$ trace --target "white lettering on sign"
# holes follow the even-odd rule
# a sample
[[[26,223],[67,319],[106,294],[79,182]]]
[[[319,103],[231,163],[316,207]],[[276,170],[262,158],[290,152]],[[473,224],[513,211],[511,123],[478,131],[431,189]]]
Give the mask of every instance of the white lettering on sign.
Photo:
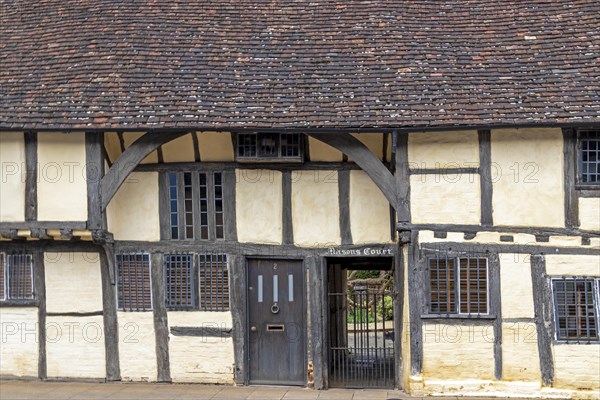
[[[362,249],[344,249],[328,248],[328,255],[340,255],[371,256],[393,255],[391,248],[373,248],[367,247]]]

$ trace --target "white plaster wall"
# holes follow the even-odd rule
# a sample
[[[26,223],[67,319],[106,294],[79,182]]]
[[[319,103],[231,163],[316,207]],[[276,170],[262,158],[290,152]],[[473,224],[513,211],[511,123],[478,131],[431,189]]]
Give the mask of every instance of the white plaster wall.
[[[234,152],[231,134],[223,132],[198,132],[197,134],[199,139],[200,157],[203,162],[229,162],[234,161]]]
[[[233,343],[232,338],[206,337],[194,337],[176,336],[171,334],[169,338],[169,348],[171,375],[174,382],[194,382],[228,384],[233,384],[234,373],[233,364],[234,364]],[[231,312],[172,312],[168,313],[169,327],[215,327],[232,328]]]
[[[309,144],[310,160],[316,162],[341,162],[342,160],[343,154],[339,151],[332,147],[318,140],[308,136]]]
[[[546,269],[547,275],[566,276],[600,276],[600,256],[594,255],[546,255]]]
[[[586,230],[591,230],[600,231],[600,198],[579,198],[579,212],[580,228]]]
[[[106,373],[105,362],[105,349],[103,316],[79,317],[48,316],[46,322],[47,377],[92,378],[105,378]]]
[[[0,310],[0,375],[24,377],[38,377],[38,309],[31,307],[22,307],[16,308],[2,307]]]
[[[454,224],[480,224],[480,188],[479,175],[471,174],[436,175],[430,174],[428,175],[414,175],[410,177],[411,191],[411,218],[413,223]]]
[[[162,145],[162,149],[163,157],[164,162],[195,162],[194,149],[194,145],[191,134],[187,134],[169,142]]]
[[[108,205],[107,212],[108,230],[113,233],[116,240],[128,240],[151,241],[160,239],[158,172],[133,172],[117,192]]]
[[[83,132],[73,133],[38,133],[38,158],[40,169],[38,175],[38,220],[45,221],[87,221],[87,183],[85,166],[86,162],[85,143],[85,136]]]
[[[388,201],[380,190],[364,171],[350,171],[350,193],[349,198],[350,223],[353,242],[356,244],[390,242],[390,210]]]
[[[47,312],[54,313],[79,312],[95,312],[103,310],[101,273],[100,258],[98,253],[88,253],[75,252],[71,253],[44,253],[44,261],[46,284],[46,306]]]
[[[580,389],[590,389],[595,391],[597,396],[600,391],[600,344],[562,344],[553,346],[554,360],[554,387],[561,388]]]
[[[156,381],[157,377],[157,366],[155,342],[154,316],[152,312],[118,312],[119,338],[119,359],[122,379],[126,381]]]
[[[507,253],[499,254],[500,264],[501,292],[501,300],[502,318],[533,318],[535,315],[534,310],[530,255],[526,254]]]
[[[502,325],[502,376],[503,380],[514,381],[523,381],[540,382],[541,377],[537,339],[537,328],[535,322],[504,322]]]
[[[428,379],[449,380],[472,379],[494,379],[494,359],[493,350],[494,336],[492,324],[472,326],[467,325],[432,323],[426,322],[423,326],[423,378]]]
[[[236,217],[238,241],[271,244],[280,244],[282,240],[282,175],[280,171],[264,170],[238,170],[236,172]]]
[[[0,222],[24,221],[25,203],[25,184],[26,174],[24,136],[22,132],[0,132]]]
[[[493,184],[493,217],[495,225],[532,226],[543,226],[560,227],[564,226],[564,200],[563,177],[564,172],[563,151],[563,138],[561,129],[503,129],[491,131],[492,180]]]
[[[294,241],[298,246],[315,247],[326,247],[341,243],[339,223],[339,201],[338,178],[336,171],[296,171],[292,176],[292,212]]]
[[[410,168],[442,168],[477,167],[479,164],[479,148],[478,135],[477,131],[453,131],[451,132],[415,132],[409,134],[408,145],[408,159],[410,164]]]

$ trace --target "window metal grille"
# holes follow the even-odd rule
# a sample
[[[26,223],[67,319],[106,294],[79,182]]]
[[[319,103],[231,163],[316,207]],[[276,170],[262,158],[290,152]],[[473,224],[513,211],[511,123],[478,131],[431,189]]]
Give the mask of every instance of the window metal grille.
[[[459,301],[461,314],[488,314],[488,277],[487,259],[479,258],[472,258],[468,257],[459,259]]]
[[[0,253],[0,300],[5,300],[5,292],[6,294],[5,281],[6,283],[5,274],[6,269],[5,266],[5,257],[4,253]]]
[[[596,285],[593,279],[570,278],[552,279],[556,322],[556,331],[557,339],[562,340],[598,340],[598,319],[595,295],[594,291]]]
[[[297,160],[301,157],[301,135],[298,133],[262,133],[237,134],[237,157],[243,159],[270,158],[268,159],[283,158]]]
[[[589,184],[600,185],[600,130],[587,130],[585,131],[579,131],[579,183],[584,184]]]
[[[194,258],[192,254],[165,254],[164,259],[165,289],[165,304],[168,309],[191,309],[195,308],[195,292],[196,288],[194,276]]]
[[[118,296],[118,309],[125,311],[147,311],[152,310],[151,279],[150,274],[150,258],[149,254],[121,254],[116,256],[117,264],[117,272],[118,280],[117,284]]]
[[[428,259],[429,291],[429,303],[428,312],[435,314],[487,314],[489,309],[488,300],[488,270],[487,259],[474,257],[449,257],[445,255],[439,255]]]
[[[169,182],[170,214],[171,236],[172,239],[179,239],[179,225],[178,218],[179,220],[178,206],[177,173],[168,173]]]
[[[222,173],[214,173],[213,180],[214,178],[214,182],[213,189],[214,187],[215,221],[215,235],[218,240],[224,238],[224,221],[223,198]]]
[[[3,286],[5,287],[4,292],[5,298],[9,300],[28,300],[34,298],[33,291],[33,257],[29,254],[21,254],[17,255],[5,255]]]
[[[208,239],[209,237],[208,226],[209,228],[208,215],[208,189],[207,174],[203,173],[199,173],[200,193],[200,227],[201,231],[200,236],[203,239]]]
[[[227,257],[223,254],[208,254],[199,256],[200,309],[204,311],[227,311],[229,308],[229,284],[227,264]]]
[[[446,257],[442,258],[437,257],[429,259],[430,302],[430,312],[435,313],[454,313],[456,308],[455,265],[455,259]]]

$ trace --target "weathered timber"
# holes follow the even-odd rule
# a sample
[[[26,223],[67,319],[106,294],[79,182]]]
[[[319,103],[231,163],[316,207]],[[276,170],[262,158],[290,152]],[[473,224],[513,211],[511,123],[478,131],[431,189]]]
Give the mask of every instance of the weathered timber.
[[[284,171],[282,175],[282,198],[283,202],[282,207],[282,218],[283,244],[293,244],[294,240],[293,237],[293,229],[292,206],[292,180],[291,171]]]
[[[503,371],[502,370],[502,343],[503,339],[502,334],[502,320],[501,297],[501,288],[500,265],[499,258],[496,253],[492,253],[488,256],[489,288],[488,286],[490,301],[490,308],[489,312],[495,315],[497,317],[493,320],[494,342],[493,348],[494,354],[494,374],[496,380],[502,380]]]
[[[554,365],[552,351],[552,343],[554,320],[553,322],[552,295],[550,281],[547,277],[546,272],[545,258],[541,255],[535,255],[531,257],[531,271],[535,317],[537,332],[538,351],[540,360],[540,367],[543,386],[551,387],[554,380]]]
[[[169,328],[165,303],[164,284],[164,265],[163,263],[164,257],[162,253],[153,253],[151,257],[152,300],[154,321],[155,337],[155,344],[157,363],[157,382],[171,382],[169,351]]]
[[[33,132],[24,132],[25,156],[25,174],[25,221],[36,221],[38,212],[37,211],[38,206],[37,191],[38,167],[38,144],[37,133]]]
[[[353,244],[351,228],[350,211],[350,171],[346,170],[344,171],[338,171],[338,185],[339,207],[339,224],[341,236],[341,241],[342,245]]]
[[[44,252],[38,249],[33,252],[34,283],[35,297],[37,303],[38,311],[38,379],[47,379],[47,363],[46,340],[46,294],[45,275]]]
[[[576,131],[570,128],[563,128],[563,134],[564,180],[564,206],[565,226],[569,228],[574,228],[579,226],[579,221],[578,198],[577,193],[575,189],[576,183],[577,142]]]
[[[410,337],[411,375],[417,375],[422,372],[423,360],[422,320],[420,316],[425,313],[425,300],[424,296],[427,292],[425,283],[426,265],[420,260],[419,253],[418,234],[414,230],[411,234],[411,238],[408,249],[408,285],[409,301]]]
[[[117,381],[121,380],[120,366],[118,345],[119,341],[119,331],[117,315],[116,293],[110,270],[111,266],[108,259],[107,254],[103,251],[99,252],[101,271],[103,312],[100,314],[103,315],[105,347],[106,373],[106,379],[109,381]]]
[[[85,135],[86,163],[85,168],[87,188],[87,204],[88,214],[87,229],[94,230],[102,229],[102,224],[103,220],[102,216],[100,186],[100,181],[103,175],[104,167],[102,152],[104,135],[100,133],[98,134],[87,132]]]
[[[490,130],[479,130],[478,133],[479,142],[480,182],[481,204],[481,224],[485,226],[493,225],[493,209],[492,205],[493,187],[491,172],[491,134]]]
[[[247,384],[248,381],[247,360],[245,356],[247,336],[247,326],[246,322],[247,314],[246,301],[247,303],[246,262],[243,256],[237,254],[233,254],[228,256],[229,269],[231,286],[231,294],[230,294],[233,329],[232,333],[234,352],[234,361],[235,365],[234,376],[235,383],[239,385]]]

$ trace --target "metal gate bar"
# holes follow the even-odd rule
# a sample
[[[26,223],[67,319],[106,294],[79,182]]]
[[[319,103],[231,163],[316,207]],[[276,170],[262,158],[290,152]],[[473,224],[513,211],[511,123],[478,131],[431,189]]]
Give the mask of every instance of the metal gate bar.
[[[391,308],[392,293],[364,287],[356,287],[347,293],[329,293],[329,302],[334,305],[334,310],[330,316],[336,325],[333,333],[330,334],[330,387],[363,388],[367,387],[390,388],[394,386],[394,340],[393,321],[386,308],[386,298],[388,302],[388,307]]]

